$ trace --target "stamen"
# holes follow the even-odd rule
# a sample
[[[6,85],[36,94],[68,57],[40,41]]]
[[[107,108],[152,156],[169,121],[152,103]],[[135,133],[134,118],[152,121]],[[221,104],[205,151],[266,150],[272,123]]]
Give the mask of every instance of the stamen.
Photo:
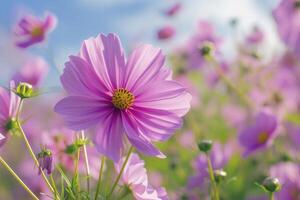
[[[122,110],[125,109],[129,108],[132,104],[134,100],[134,95],[130,92],[127,90],[123,88],[118,88],[120,89],[115,90],[113,94],[112,101],[113,105],[117,108]]]
[[[269,137],[267,133],[263,132],[264,133],[260,133],[258,137],[258,142],[261,144],[267,143],[265,142],[267,141]]]

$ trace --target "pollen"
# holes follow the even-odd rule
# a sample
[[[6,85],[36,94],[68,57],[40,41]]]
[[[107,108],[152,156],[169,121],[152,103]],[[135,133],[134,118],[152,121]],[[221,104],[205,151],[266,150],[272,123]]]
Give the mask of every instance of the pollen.
[[[43,29],[42,28],[38,26],[38,27],[33,28],[31,32],[31,35],[34,37],[38,37],[42,35],[43,33]]]
[[[264,133],[260,133],[258,137],[258,142],[261,144],[267,143],[265,142],[267,141],[269,137],[267,133],[263,132]]]
[[[127,109],[133,104],[134,100],[134,95],[126,89],[122,88],[118,88],[120,89],[116,89],[113,93],[112,102],[115,107],[121,110]]]

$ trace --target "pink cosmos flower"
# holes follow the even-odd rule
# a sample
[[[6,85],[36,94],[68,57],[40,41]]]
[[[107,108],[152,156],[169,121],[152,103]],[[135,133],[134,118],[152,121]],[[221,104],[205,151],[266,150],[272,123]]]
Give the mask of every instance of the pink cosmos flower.
[[[180,3],[175,3],[175,4],[170,7],[170,8],[165,11],[165,13],[166,15],[171,17],[172,16],[176,15],[182,8],[182,4]]]
[[[19,103],[19,97],[13,92],[12,91],[10,92],[5,89],[1,87],[0,88],[0,135],[0,148],[5,143],[6,139],[6,135],[12,128],[12,121],[16,115],[17,109],[17,107]],[[14,84],[12,81],[11,83],[11,88],[15,87],[14,86]]]
[[[279,4],[273,12],[273,15],[275,20],[277,24],[277,29],[281,38],[286,45],[291,50],[299,57],[300,53],[299,42],[300,20],[300,4],[298,0],[281,0]]]
[[[256,117],[254,124],[251,125],[245,128],[240,132],[239,139],[240,144],[245,148],[244,156],[245,155],[246,156],[260,149],[263,149],[271,145],[273,140],[276,136],[275,131],[277,127],[277,121],[276,117],[270,114],[268,114],[264,112],[259,112]]]
[[[199,21],[197,29],[197,31],[187,42],[182,48],[180,51],[187,57],[187,64],[189,68],[194,69],[198,68],[204,65],[206,62],[202,54],[201,53],[201,48],[205,45],[209,43],[213,45],[215,49],[216,54],[220,54],[219,49],[222,41],[216,34],[213,26],[210,22],[206,21]]]
[[[158,30],[157,34],[157,38],[161,40],[164,40],[172,38],[175,34],[176,31],[175,31],[174,27],[167,25]]]
[[[182,124],[182,117],[189,111],[191,97],[184,87],[178,83],[171,80],[171,71],[164,64],[165,57],[160,50],[149,45],[142,45],[135,49],[126,61],[122,46],[118,37],[114,34],[110,34],[106,36],[101,34],[95,38],[91,38],[84,41],[78,56],[70,56],[63,73],[61,77],[61,81],[69,96],[60,101],[55,107],[55,111],[61,114],[69,126],[75,130],[81,130],[96,127],[95,143],[99,152],[106,155],[115,161],[119,160],[123,147],[124,135],[136,149],[148,155],[160,157],[165,157],[160,151],[153,146],[152,141],[163,141],[168,139]]]
[[[140,200],[166,200],[168,199],[167,194],[164,188],[154,189],[153,188],[148,182],[148,178],[146,170],[144,166],[144,161],[139,158],[137,154],[131,154],[129,159],[122,174],[122,182],[130,188],[135,199]],[[118,164],[115,165],[117,173],[118,172],[119,173],[123,164],[125,160],[125,158],[120,160]]]
[[[18,23],[14,31],[16,38],[16,45],[21,48],[26,48],[34,44],[39,43],[45,40],[47,33],[51,32],[56,26],[57,22],[56,18],[53,14],[49,13],[48,13],[45,18],[44,20],[36,17],[32,15],[27,15],[22,18]]]
[[[39,87],[43,79],[44,79],[48,72],[48,65],[45,60],[40,57],[35,57],[37,58],[32,58],[26,61],[25,63],[19,71],[13,75],[12,80],[14,80],[17,86],[20,82],[25,82],[30,84],[34,87]]]

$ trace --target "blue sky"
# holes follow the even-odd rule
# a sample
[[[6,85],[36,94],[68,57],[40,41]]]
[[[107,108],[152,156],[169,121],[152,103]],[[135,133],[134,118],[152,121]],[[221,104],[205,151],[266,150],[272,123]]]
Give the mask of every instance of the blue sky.
[[[236,17],[240,20],[240,32],[246,32],[255,24],[262,26],[269,35],[268,42],[272,45],[277,45],[278,41],[270,13],[272,9],[279,0],[182,0],[184,8],[180,14],[174,18],[170,19],[165,17],[161,12],[177,1],[167,0],[45,0],[41,1],[31,0],[2,0],[0,10],[0,63],[3,74],[10,73],[10,69],[17,68],[28,53],[41,55],[52,65],[52,76],[51,81],[56,83],[57,76],[69,54],[76,54],[83,40],[89,37],[94,36],[101,32],[107,33],[114,32],[120,36],[125,48],[130,49],[134,43],[139,42],[153,43],[163,48],[167,52],[171,47],[181,43],[185,40],[187,36],[192,34],[198,19],[207,19],[211,21],[216,25],[218,33],[228,39],[228,45],[224,44],[225,52],[230,52],[230,40],[231,34],[228,22],[231,18]],[[30,48],[26,53],[15,49],[9,44],[11,28],[18,18],[29,11],[37,15],[42,15],[46,11],[51,11],[58,17],[59,23],[55,31],[51,34],[48,43],[41,48]],[[166,24],[171,24],[176,27],[178,33],[175,39],[171,42],[158,42],[155,37],[155,30]],[[6,81],[4,77],[0,75],[1,84]]]

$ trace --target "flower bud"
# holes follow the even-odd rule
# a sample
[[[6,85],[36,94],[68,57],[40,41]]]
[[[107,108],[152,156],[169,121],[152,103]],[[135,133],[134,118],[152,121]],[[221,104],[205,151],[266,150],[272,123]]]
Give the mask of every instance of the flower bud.
[[[212,42],[206,41],[208,42],[205,42],[200,46],[199,51],[200,49],[200,54],[205,57],[210,56],[214,54],[214,48],[215,50],[214,45]]]
[[[272,193],[279,191],[281,186],[279,180],[277,178],[267,177],[263,182],[263,184],[262,184],[264,188],[268,191]]]
[[[12,119],[8,120],[8,121],[5,125],[5,130],[8,132],[9,131],[18,129],[18,125],[16,120]]]
[[[203,140],[199,142],[198,145],[199,150],[206,153],[210,151],[211,149],[213,144],[211,140]]]
[[[227,175],[227,174],[224,170],[220,169],[221,170],[215,170],[214,173],[216,183],[220,183],[224,180],[226,179]]]
[[[72,145],[68,145],[65,150],[65,153],[70,154],[75,154],[73,153],[77,152],[78,148],[76,144],[70,144]]]
[[[46,171],[48,175],[52,173],[52,153],[49,149],[45,149],[45,148],[38,154],[37,158],[38,157],[39,166],[39,170],[38,174],[40,175],[41,174],[43,170],[47,170]]]
[[[294,7],[297,9],[299,9],[300,7],[300,0],[296,0],[294,3]]]
[[[16,91],[15,91],[18,96],[23,99],[25,98],[29,98],[33,96],[33,89],[32,85],[27,83],[21,82],[20,82],[16,89]]]

